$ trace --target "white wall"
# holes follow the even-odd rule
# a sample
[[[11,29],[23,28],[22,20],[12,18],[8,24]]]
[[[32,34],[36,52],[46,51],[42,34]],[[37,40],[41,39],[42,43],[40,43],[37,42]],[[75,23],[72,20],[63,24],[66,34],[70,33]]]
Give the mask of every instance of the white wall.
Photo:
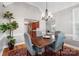
[[[20,32],[24,30],[21,28],[23,28],[23,26],[24,18],[31,19],[39,19],[39,15],[40,13],[39,9],[33,6],[29,5],[26,3],[14,3],[11,5],[9,5],[7,9],[11,11],[12,12],[13,12],[15,19],[19,24],[20,28],[21,29],[23,30],[20,31]],[[19,30],[18,29],[18,31],[19,31]]]
[[[14,30],[14,35],[16,39],[16,41],[17,43],[25,41],[24,40],[23,33],[25,32],[24,29],[24,20],[25,18],[29,19],[33,19],[38,20],[40,19],[41,12],[38,8],[28,4],[29,3],[19,2],[20,3],[17,2],[15,3],[14,3],[10,5],[9,5],[4,9],[7,10],[8,10],[13,13],[13,14],[15,18],[14,20],[16,20],[19,26],[20,27],[16,30]],[[1,44],[1,43],[0,42],[0,44]]]
[[[4,10],[4,7],[3,9],[2,4],[0,4],[0,24],[4,22],[8,22],[7,21],[6,19],[3,20],[2,14]],[[0,49],[2,49],[4,44],[5,44],[5,40],[6,42],[5,37],[4,39],[2,35],[4,34],[1,32],[0,33]],[[3,39],[2,40],[2,38],[3,38]],[[0,50],[0,52],[1,52],[1,51]]]
[[[73,19],[72,8],[68,8],[68,9],[63,10],[54,14],[56,22],[56,30],[58,30],[64,32],[66,36],[70,36],[69,37],[73,35]]]
[[[7,9],[7,10],[11,10],[9,11],[13,12],[15,19],[18,23],[19,24],[19,28],[18,29],[14,31],[14,35],[16,36],[17,34],[17,43],[18,41],[21,42],[23,41],[23,35],[20,34],[23,34],[25,32],[24,29],[24,20],[25,18],[30,19],[37,19],[38,20],[39,19],[40,11],[39,9],[33,6],[26,3],[20,2],[22,3],[14,3],[8,6]],[[19,36],[18,37],[18,35],[19,35]]]

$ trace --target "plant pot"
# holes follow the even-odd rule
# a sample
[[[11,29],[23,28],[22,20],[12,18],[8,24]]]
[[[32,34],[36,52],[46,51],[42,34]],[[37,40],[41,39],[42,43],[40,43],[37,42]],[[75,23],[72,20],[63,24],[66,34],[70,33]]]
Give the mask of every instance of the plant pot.
[[[8,43],[8,46],[9,50],[12,50],[14,47],[15,46],[10,43]]]

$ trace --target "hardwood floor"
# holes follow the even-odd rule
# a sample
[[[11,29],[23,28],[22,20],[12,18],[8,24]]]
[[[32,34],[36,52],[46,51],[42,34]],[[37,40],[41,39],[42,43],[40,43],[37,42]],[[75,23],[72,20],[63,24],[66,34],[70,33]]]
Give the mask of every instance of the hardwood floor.
[[[26,47],[25,44],[22,44],[15,46],[16,47],[12,50],[7,49],[9,48],[5,48],[3,52],[3,56],[31,56],[29,52],[28,52]],[[79,50],[75,49],[72,48],[64,45],[63,51],[61,52],[61,56],[79,56]],[[60,56],[60,52],[59,51],[55,53],[53,51],[49,51],[48,48],[45,48],[45,52],[41,55],[44,56]],[[36,54],[36,56],[37,56],[37,55]]]
[[[15,46],[13,50],[9,50],[8,48],[5,48],[2,55],[4,56],[8,56],[9,52],[19,49],[26,48],[25,44],[21,44],[16,46]]]

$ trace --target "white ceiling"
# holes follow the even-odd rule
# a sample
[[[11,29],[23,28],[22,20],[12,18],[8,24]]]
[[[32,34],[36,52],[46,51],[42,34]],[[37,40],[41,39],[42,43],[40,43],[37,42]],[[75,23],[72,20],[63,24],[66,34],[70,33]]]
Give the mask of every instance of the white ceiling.
[[[54,13],[62,10],[76,5],[79,4],[78,2],[48,2],[47,5],[48,3],[48,8],[50,12]],[[38,7],[43,13],[46,7],[46,2],[29,2],[29,4],[31,4],[37,7]]]
[[[78,2],[49,2],[47,3],[48,5],[48,9],[51,13],[55,13],[62,10],[76,5],[79,4]],[[27,3],[32,5],[40,9],[42,13],[43,11],[44,13],[46,6],[46,2],[27,2]],[[8,2],[3,4],[8,5],[12,4],[12,2]]]

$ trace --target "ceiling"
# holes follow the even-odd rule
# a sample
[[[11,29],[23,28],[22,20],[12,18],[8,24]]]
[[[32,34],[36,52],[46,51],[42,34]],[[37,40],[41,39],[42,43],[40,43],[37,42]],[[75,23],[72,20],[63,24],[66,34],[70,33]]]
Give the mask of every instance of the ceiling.
[[[51,13],[55,13],[67,8],[74,6],[78,4],[79,4],[78,2],[47,2],[48,6],[49,7],[47,7],[48,9]],[[41,12],[44,12],[46,7],[46,2],[27,2],[27,3],[32,5],[40,9]],[[13,3],[11,2],[4,2],[5,5],[9,5]]]
[[[79,4],[78,2],[49,2],[47,3],[48,5],[48,10],[53,13],[57,12],[62,10],[76,5]],[[45,11],[46,6],[46,2],[29,2],[29,4],[31,4],[37,7],[43,12]]]

